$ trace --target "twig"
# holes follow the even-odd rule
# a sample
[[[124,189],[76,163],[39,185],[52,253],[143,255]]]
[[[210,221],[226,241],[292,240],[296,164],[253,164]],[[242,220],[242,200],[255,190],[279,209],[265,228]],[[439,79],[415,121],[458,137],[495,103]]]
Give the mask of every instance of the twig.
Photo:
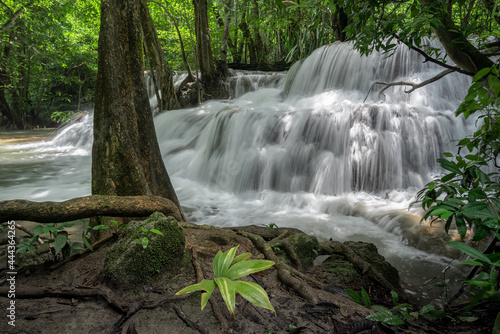
[[[21,224],[15,223],[15,227],[20,230],[26,233],[32,237],[36,236],[35,235],[35,233],[34,233]],[[39,236],[37,240],[37,241],[40,245],[44,243],[44,242]]]

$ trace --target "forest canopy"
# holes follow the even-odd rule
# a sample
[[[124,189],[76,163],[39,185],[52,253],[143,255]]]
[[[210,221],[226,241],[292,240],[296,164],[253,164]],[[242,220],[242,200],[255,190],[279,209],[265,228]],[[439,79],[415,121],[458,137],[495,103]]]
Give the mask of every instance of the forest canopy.
[[[438,27],[451,23],[464,38],[475,36],[479,50],[495,52],[493,38],[498,36],[499,8],[497,0],[423,1],[387,1],[367,0],[354,2],[342,0],[265,1],[261,0],[206,0],[211,52],[215,62],[223,59],[233,67],[251,65],[255,68],[265,68],[266,64],[289,64],[306,57],[316,48],[335,41],[353,40],[357,49],[365,55],[374,49],[390,53],[399,40],[413,48],[423,48],[424,37],[436,37]],[[92,105],[97,71],[97,39],[99,32],[100,0],[5,0],[0,2],[1,37],[0,42],[0,126],[4,128],[31,128],[37,126],[53,126],[63,121],[72,114]],[[195,12],[193,0],[149,0],[148,4],[166,60],[173,71],[186,71],[188,66],[194,71],[199,68],[196,51]],[[424,48],[427,56],[441,63],[450,63],[450,50]],[[152,68],[146,58],[146,69]]]

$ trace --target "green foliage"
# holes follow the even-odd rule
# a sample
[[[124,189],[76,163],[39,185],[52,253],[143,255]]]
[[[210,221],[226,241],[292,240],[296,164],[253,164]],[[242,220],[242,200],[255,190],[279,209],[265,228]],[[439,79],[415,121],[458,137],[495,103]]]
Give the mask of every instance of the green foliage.
[[[363,287],[360,294],[353,290],[346,289],[347,294],[357,303],[368,308],[371,308],[376,311],[366,316],[368,320],[381,322],[390,325],[401,325],[405,324],[405,321],[415,321],[419,320],[419,317],[424,316],[433,319],[438,319],[448,316],[445,312],[440,310],[436,310],[435,306],[430,304],[425,305],[417,312],[413,312],[413,305],[406,303],[398,304],[399,300],[399,296],[395,291],[391,291],[390,293],[393,299],[394,306],[392,310],[380,305],[373,305],[368,294]]]
[[[462,238],[473,232],[472,241],[479,241],[487,237],[499,239],[500,219],[499,213],[500,203],[499,163],[498,158],[500,151],[500,81],[498,67],[482,69],[475,75],[467,96],[457,111],[457,116],[462,115],[466,118],[477,115],[478,130],[474,134],[459,141],[458,146],[458,154],[445,153],[445,157],[437,160],[445,172],[443,176],[429,183],[416,197],[426,211],[423,219],[430,218],[444,220],[447,233],[454,226]],[[480,267],[484,270],[471,280],[464,282],[469,286],[474,297],[469,306],[471,308],[483,299],[500,300],[498,286],[498,268],[500,264],[500,253],[486,254],[468,245],[458,242],[448,243],[472,258],[461,263]]]
[[[238,247],[234,247],[224,252],[219,251],[214,258],[213,263],[214,280],[203,280],[199,283],[191,285],[177,292],[176,295],[198,291],[203,291],[201,298],[201,309],[203,310],[207,303],[215,288],[218,287],[224,301],[229,311],[234,317],[235,305],[235,293],[237,292],[244,298],[255,305],[275,312],[264,289],[259,284],[242,281],[236,280],[251,274],[265,270],[274,265],[274,261],[262,260],[247,260],[251,257],[251,253],[244,253],[235,257],[236,251]]]
[[[47,235],[49,236],[45,242],[49,244],[49,250],[54,260],[58,257],[60,253],[65,257],[78,250],[78,244],[70,244],[67,237],[67,233],[64,228],[66,228],[74,226],[75,222],[66,222],[64,223],[55,223],[35,226],[36,227],[30,230],[34,233],[32,237],[23,239],[22,243],[18,244],[16,253],[21,253],[28,252],[34,254],[36,250],[35,244],[42,235]]]

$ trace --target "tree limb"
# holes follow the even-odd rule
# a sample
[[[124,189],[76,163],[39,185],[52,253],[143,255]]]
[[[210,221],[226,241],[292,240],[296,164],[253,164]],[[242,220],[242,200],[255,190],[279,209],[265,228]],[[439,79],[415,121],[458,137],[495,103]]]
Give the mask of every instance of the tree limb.
[[[374,85],[379,84],[386,86],[378,93],[382,95],[384,91],[393,86],[409,86],[413,88],[404,91],[409,94],[418,89],[429,84],[439,80],[445,76],[456,71],[449,69],[441,72],[437,75],[420,83],[416,83],[403,81],[393,82],[375,81],[370,88],[363,102],[365,102]]]
[[[411,49],[417,52],[425,58],[424,62],[431,62],[445,68],[464,74],[471,76],[475,76],[475,71],[474,73],[469,71],[464,70],[461,68],[456,66],[452,66],[438,60],[431,57],[423,50],[413,45],[409,45],[405,43],[402,40],[397,34],[392,35],[400,42],[406,45]]]
[[[183,221],[182,216],[177,207],[173,202],[166,198],[158,196],[119,196],[96,195],[76,198],[62,202],[34,202],[26,200],[9,200],[0,202],[0,222],[5,222],[11,220],[28,220],[40,223],[53,223],[69,221],[98,216],[131,217],[145,217],[157,211],[173,217],[179,221]]]

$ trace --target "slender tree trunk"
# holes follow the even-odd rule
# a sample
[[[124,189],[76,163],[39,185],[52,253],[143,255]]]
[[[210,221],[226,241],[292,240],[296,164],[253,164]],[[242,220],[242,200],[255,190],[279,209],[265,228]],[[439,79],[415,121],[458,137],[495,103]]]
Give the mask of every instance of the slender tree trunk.
[[[154,81],[157,89],[159,88],[161,93],[158,99],[159,111],[175,109],[179,107],[179,103],[176,96],[173,83],[173,77],[172,72],[165,59],[163,54],[163,50],[158,40],[158,36],[148,9],[146,0],[140,0],[140,22],[142,25],[144,44],[146,51],[151,60],[150,65],[152,69]]]
[[[8,126],[10,127],[14,127],[17,129],[24,129],[24,124],[22,120],[13,110],[9,104],[7,100],[6,95],[7,88],[10,83],[10,79],[9,75],[7,71],[7,61],[10,55],[11,48],[14,41],[14,34],[10,33],[8,38],[8,42],[6,43],[1,56],[0,57],[0,114],[4,115],[7,119],[9,123]]]
[[[94,140],[92,154],[92,195],[114,195],[125,196],[138,195],[161,196],[171,200],[180,209],[180,205],[164,165],[157,140],[144,79],[143,37],[141,22],[141,2],[133,0],[101,0],[101,27],[98,46],[98,70],[96,90],[94,118]]]
[[[193,0],[193,3],[195,11],[195,28],[197,44],[197,51],[202,82],[205,84],[206,88],[208,88],[214,84],[215,76],[215,70],[211,48],[210,39],[208,20],[207,4],[207,0]]]

